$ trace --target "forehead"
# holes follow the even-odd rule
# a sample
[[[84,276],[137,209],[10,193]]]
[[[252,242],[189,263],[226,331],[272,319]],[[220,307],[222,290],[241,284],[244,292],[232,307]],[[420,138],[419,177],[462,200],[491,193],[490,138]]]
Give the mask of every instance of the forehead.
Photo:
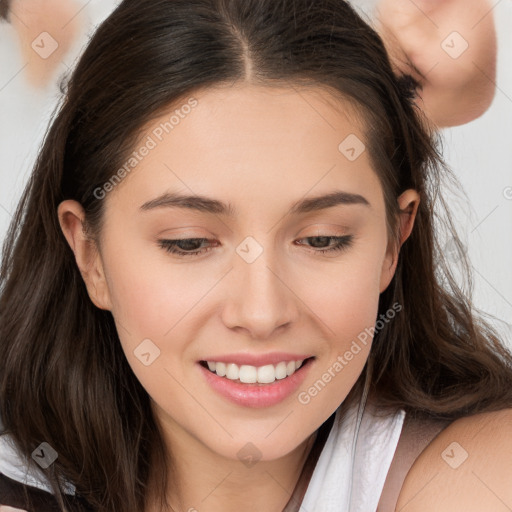
[[[275,196],[289,195],[290,200],[305,196],[310,190],[315,193],[343,186],[348,192],[361,193],[378,201],[381,194],[379,182],[371,167],[370,160],[364,145],[364,134],[360,117],[353,105],[322,87],[274,87],[239,84],[233,86],[211,87],[183,97],[171,106],[166,113],[153,120],[144,127],[134,150],[149,147],[130,173],[116,189],[114,195],[126,187],[129,195],[147,200],[167,190],[177,190],[189,193],[223,196],[236,194],[249,200],[269,202]],[[236,202],[236,198],[229,197],[230,202]]]
[[[199,137],[197,141],[206,149],[225,154],[241,157],[242,149],[246,151],[253,147],[253,152],[247,155],[244,161],[248,161],[253,153],[257,155],[257,159],[272,158],[278,155],[277,148],[282,147],[282,155],[290,160],[293,155],[286,155],[286,150],[292,147],[313,156],[319,137],[325,139],[324,147],[317,149],[324,150],[327,145],[337,150],[340,136],[356,132],[363,139],[363,131],[358,113],[351,103],[324,87],[316,86],[301,87],[291,86],[286,87],[254,85],[243,82],[230,86],[217,86],[202,90],[192,95],[197,102],[197,106],[188,114],[180,117],[180,130],[174,130],[168,135],[184,135],[191,141],[194,136]],[[185,109],[189,97],[180,100],[170,109],[171,113]],[[165,114],[146,128],[145,133],[169,119],[169,115]],[[260,152],[261,145],[265,145],[266,151]],[[240,149],[237,143],[243,144]],[[185,122],[189,117],[193,120]],[[165,132],[162,138],[167,138]]]

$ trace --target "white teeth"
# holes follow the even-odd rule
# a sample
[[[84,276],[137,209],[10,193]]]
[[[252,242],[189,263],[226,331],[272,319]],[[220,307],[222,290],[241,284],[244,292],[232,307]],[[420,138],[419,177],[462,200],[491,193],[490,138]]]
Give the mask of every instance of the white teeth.
[[[273,365],[267,365],[265,366],[259,367],[257,371],[257,381],[260,383],[271,383],[275,381],[275,370]]]
[[[219,376],[227,378],[231,380],[239,380],[243,383],[260,383],[265,384],[274,382],[276,379],[281,380],[293,374],[297,369],[301,367],[303,360],[295,360],[297,361],[281,362],[276,365],[267,365],[259,367],[248,365],[243,365],[239,366],[233,363],[228,363],[207,361],[208,368]]]
[[[239,378],[241,382],[246,383],[255,383],[257,380],[257,369],[253,366],[244,365],[240,366],[239,374]]]
[[[236,364],[230,363],[226,365],[226,377],[231,380],[237,380],[239,377],[240,370],[238,366]]]
[[[286,371],[286,364],[288,364],[284,362],[280,362],[275,368],[275,371],[276,379],[282,379],[286,377],[287,376]]]
[[[222,377],[226,375],[226,364],[221,362],[214,363],[216,366],[215,370],[217,374],[218,375]]]

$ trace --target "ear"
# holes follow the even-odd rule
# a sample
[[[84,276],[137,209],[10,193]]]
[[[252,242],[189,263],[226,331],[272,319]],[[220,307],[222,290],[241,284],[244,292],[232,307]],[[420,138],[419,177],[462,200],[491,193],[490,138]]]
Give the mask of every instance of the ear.
[[[399,252],[403,244],[411,234],[414,224],[418,208],[420,201],[420,197],[417,191],[412,189],[408,189],[399,196],[397,200],[400,212],[399,217],[400,240],[398,246],[393,239],[389,242],[381,273],[380,290],[381,293],[388,287],[394,275],[398,261]]]
[[[58,211],[59,222],[64,235],[67,241],[74,253],[77,265],[86,285],[89,296],[92,302],[100,309],[111,310],[112,306],[103,268],[101,257],[95,242],[89,237],[85,231],[85,216],[83,208],[79,202],[72,200],[65,200],[59,204]]]

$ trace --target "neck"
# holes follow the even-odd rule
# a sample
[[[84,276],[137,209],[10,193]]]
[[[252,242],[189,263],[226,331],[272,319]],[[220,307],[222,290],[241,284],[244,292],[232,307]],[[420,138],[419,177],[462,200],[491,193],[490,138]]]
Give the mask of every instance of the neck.
[[[226,459],[211,451],[196,439],[188,437],[185,432],[173,437],[172,449],[166,451],[173,454],[170,460],[166,496],[171,508],[166,510],[161,507],[154,482],[158,476],[154,470],[148,486],[152,490],[149,495],[145,512],[195,512],[206,509],[210,512],[227,512],[243,510],[247,512],[255,512],[263,510],[270,512],[282,512],[288,504],[317,437],[317,431],[286,456],[270,461],[259,461],[255,464],[247,467],[238,460]],[[300,486],[304,492],[309,481],[308,477]],[[166,444],[169,445],[168,434],[164,435]]]

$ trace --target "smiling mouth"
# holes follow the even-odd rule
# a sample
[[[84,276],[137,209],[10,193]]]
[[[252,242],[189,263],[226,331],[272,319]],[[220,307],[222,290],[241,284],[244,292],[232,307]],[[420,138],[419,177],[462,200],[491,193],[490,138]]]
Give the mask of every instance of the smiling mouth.
[[[221,363],[217,369],[218,362],[210,367],[207,361],[200,361],[199,364],[218,377],[226,379],[234,383],[238,383],[260,385],[266,385],[275,383],[277,381],[285,380],[296,373],[316,358],[313,356],[300,361],[291,361],[287,364],[281,363],[277,365],[267,365],[260,367],[256,367],[248,365],[225,364]]]

